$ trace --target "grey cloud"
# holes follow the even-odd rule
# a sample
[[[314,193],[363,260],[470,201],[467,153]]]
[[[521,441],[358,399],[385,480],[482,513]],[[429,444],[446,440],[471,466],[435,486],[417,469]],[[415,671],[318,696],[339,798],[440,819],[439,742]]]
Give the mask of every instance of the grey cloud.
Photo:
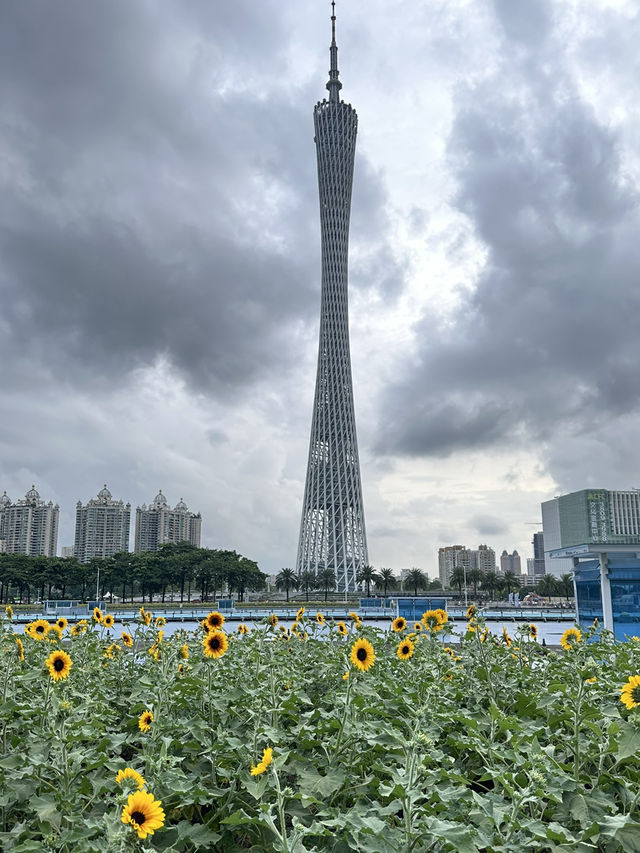
[[[487,251],[487,261],[474,287],[451,324],[438,328],[430,315],[423,318],[414,327],[420,350],[384,400],[385,411],[396,413],[379,432],[378,448],[415,455],[446,455],[457,449],[548,438],[558,429],[589,430],[602,419],[640,408],[640,385],[635,367],[640,359],[637,322],[639,303],[638,191],[624,181],[617,133],[600,125],[589,106],[581,102],[561,63],[535,68],[526,53],[513,53],[509,47],[496,74],[460,94],[449,144],[449,156],[458,181],[457,205],[471,220]]]
[[[488,515],[475,515],[469,521],[469,526],[476,530],[479,535],[486,536],[502,535],[507,533],[509,529],[507,525],[500,519],[496,517]]]
[[[284,19],[273,13],[273,4],[244,2],[225,4],[164,2],[159,9],[117,0],[89,5],[69,0],[54,7],[45,3],[4,6],[0,40],[0,91],[7,109],[1,131],[8,162],[0,221],[0,283],[7,311],[0,332],[0,346],[7,352],[28,341],[21,355],[54,364],[76,383],[116,379],[137,366],[165,357],[197,386],[223,394],[296,362],[303,339],[291,331],[302,322],[312,328],[316,321],[320,275],[315,163],[311,109],[325,82],[318,81],[317,92],[283,89],[287,35]],[[360,157],[355,243],[377,234],[375,274],[355,283],[398,291],[399,271],[385,244],[382,181]],[[257,85],[267,70],[271,80]]]

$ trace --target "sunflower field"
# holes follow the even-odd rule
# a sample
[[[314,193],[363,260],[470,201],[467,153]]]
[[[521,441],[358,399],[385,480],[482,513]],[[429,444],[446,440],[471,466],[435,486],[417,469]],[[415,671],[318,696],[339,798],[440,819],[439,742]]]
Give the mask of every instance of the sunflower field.
[[[214,611],[196,632],[165,633],[166,627],[146,610],[123,631],[97,610],[92,619],[73,625],[35,621],[20,635],[8,615],[0,624],[0,848],[4,851],[245,851],[373,851],[384,853],[420,851],[552,851],[556,853],[640,851],[640,641],[621,643],[599,628],[565,631],[562,648],[553,652],[538,644],[534,627],[525,625],[512,636],[491,636],[474,614],[461,635],[450,631],[443,611],[429,611],[418,624],[396,619],[385,632],[367,625],[356,616],[338,623],[301,609],[293,626],[283,627],[274,616],[259,624],[234,626]]]

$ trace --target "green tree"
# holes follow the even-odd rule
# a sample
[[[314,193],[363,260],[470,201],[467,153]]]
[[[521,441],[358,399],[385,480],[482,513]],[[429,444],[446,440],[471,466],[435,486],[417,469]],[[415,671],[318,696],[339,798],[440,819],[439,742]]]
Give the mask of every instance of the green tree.
[[[359,583],[364,583],[366,590],[366,596],[370,598],[370,586],[377,581],[377,575],[372,565],[365,565],[360,568],[356,576],[356,581]]]
[[[521,584],[519,578],[511,571],[506,571],[504,575],[504,584],[506,591],[507,595],[519,588]]]
[[[316,580],[315,573],[309,570],[305,570],[300,573],[299,580],[299,587],[305,594],[307,603],[309,600],[309,591],[316,588]]]
[[[395,589],[397,584],[397,580],[391,568],[382,568],[378,574],[378,579],[375,583],[382,585],[384,598],[386,598],[388,589]]]
[[[482,582],[482,588],[488,592],[489,600],[493,601],[495,596],[495,592],[499,584],[499,579],[497,574],[494,570],[489,570],[484,573],[484,576]]]
[[[549,598],[558,592],[558,584],[557,579],[552,575],[546,574],[541,577],[536,586],[536,591],[541,595]]]
[[[418,592],[418,588],[424,589],[427,582],[427,580],[421,569],[413,567],[408,573],[405,580],[405,584],[414,590],[414,595],[417,596]]]
[[[473,584],[473,594],[475,600],[478,596],[478,584],[482,582],[483,578],[483,573],[480,569],[474,568],[467,571],[467,577],[469,582]]]
[[[461,566],[456,566],[453,570],[451,574],[449,582],[451,586],[457,586],[459,591],[459,597],[462,598],[462,589],[463,585],[466,585],[466,580],[465,569]]]
[[[298,578],[294,570],[290,568],[283,568],[276,577],[275,582],[276,588],[280,591],[284,589],[286,593],[286,601],[289,602],[289,593],[290,589],[297,589],[299,584]]]
[[[325,603],[328,599],[328,592],[331,590],[335,590],[336,586],[336,577],[335,572],[333,569],[326,567],[318,571],[315,577],[315,588],[318,589],[323,590],[325,594]]]
[[[566,596],[567,603],[574,593],[573,575],[568,573],[560,576],[558,585],[562,592]]]

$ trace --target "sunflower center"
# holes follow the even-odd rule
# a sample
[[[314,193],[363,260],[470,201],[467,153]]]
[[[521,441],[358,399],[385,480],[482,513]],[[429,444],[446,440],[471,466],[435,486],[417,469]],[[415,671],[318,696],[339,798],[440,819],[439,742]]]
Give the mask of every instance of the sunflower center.
[[[406,655],[407,654],[408,654],[410,650],[408,645],[406,645],[402,647],[402,653]]]
[[[39,633],[44,633],[44,627],[40,625],[36,627],[36,632]]]
[[[635,703],[640,704],[640,685],[637,685],[631,692],[631,697]]]
[[[141,826],[145,823],[146,819],[146,815],[140,811],[135,810],[131,815],[131,819],[137,824]]]
[[[215,650],[219,649],[220,643],[219,639],[216,637],[214,637],[210,639],[209,644],[210,649]]]
[[[64,660],[60,658],[56,658],[53,664],[53,668],[58,672],[62,671],[64,668]]]
[[[359,661],[364,662],[367,658],[367,649],[362,647],[357,650],[357,657]]]

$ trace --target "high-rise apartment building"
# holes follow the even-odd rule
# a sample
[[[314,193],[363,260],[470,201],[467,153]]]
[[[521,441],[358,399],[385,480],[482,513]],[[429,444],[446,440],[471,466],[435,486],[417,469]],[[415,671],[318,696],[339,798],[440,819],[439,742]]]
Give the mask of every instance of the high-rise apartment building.
[[[76,506],[76,519],[74,549],[74,556],[81,562],[87,562],[93,558],[105,558],[117,552],[129,550],[130,517],[131,503],[124,504],[122,500],[115,500],[105,484],[96,497],[90,500],[85,506],[79,500]]]
[[[470,567],[485,572],[489,571],[496,572],[496,562],[495,551],[487,545],[480,544],[477,549],[470,551]]]
[[[169,542],[175,543],[182,542],[188,542],[196,547],[200,547],[201,535],[201,514],[188,511],[187,504],[181,499],[172,510],[161,489],[148,507],[144,504],[136,509],[136,518],[134,551],[137,553],[145,551],[156,551],[161,544]]]
[[[538,579],[545,574],[544,540],[543,531],[539,531],[533,534],[532,542],[534,555],[533,560],[533,577]]]
[[[49,556],[56,556],[59,518],[59,506],[51,501],[45,503],[33,485],[23,499],[13,503],[5,491],[0,500],[0,539],[3,543],[0,550],[7,553]]]
[[[356,589],[358,572],[368,561],[368,556],[355,420],[350,356],[348,310],[348,248],[350,211],[358,115],[350,105],[341,101],[335,32],[335,8],[333,8],[328,89],[329,97],[316,104],[314,114],[320,208],[322,266],[321,309],[317,374],[307,471],[297,558],[297,573],[330,568],[335,572],[338,591]]]
[[[501,573],[511,572],[519,576],[522,574],[521,559],[516,549],[510,554],[504,549],[500,558],[500,569]]]
[[[439,548],[438,556],[439,576],[443,588],[450,586],[450,582],[451,576],[455,568],[462,567],[469,571],[471,567],[471,551],[463,545],[453,545]]]

